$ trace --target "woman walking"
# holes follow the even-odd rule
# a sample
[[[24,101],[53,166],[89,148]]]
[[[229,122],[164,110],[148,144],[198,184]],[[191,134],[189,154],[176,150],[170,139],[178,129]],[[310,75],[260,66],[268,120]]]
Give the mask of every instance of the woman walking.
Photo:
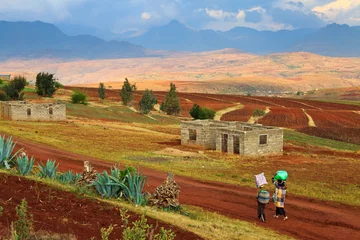
[[[284,221],[288,219],[284,207],[285,200],[286,190],[287,189],[285,181],[281,180],[275,181],[273,178],[273,182],[275,185],[275,192],[273,196],[273,200],[275,204],[276,208],[276,211],[274,217],[278,219],[279,215],[284,217]]]

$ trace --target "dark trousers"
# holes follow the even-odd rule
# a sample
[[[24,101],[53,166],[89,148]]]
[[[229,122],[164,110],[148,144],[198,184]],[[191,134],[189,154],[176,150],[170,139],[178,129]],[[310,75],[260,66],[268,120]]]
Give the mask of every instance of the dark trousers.
[[[259,202],[258,201],[258,206],[257,210],[258,218],[262,220],[264,222],[266,221],[265,214],[265,210],[264,212],[265,208],[265,204],[263,204]]]
[[[286,212],[285,212],[284,208],[282,208],[276,207],[276,215],[281,215],[285,217],[286,216]]]

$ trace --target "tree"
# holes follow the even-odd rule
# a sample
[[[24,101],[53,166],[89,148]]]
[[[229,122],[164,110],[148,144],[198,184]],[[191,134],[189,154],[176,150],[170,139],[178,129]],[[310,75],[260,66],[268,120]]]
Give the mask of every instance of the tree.
[[[132,95],[135,90],[136,92],[136,85],[134,84],[135,85],[130,84],[130,83],[126,77],[125,80],[121,90],[120,95],[122,99],[123,105],[127,105],[132,101],[133,97]]]
[[[144,92],[142,97],[139,103],[140,109],[140,111],[144,114],[148,114],[154,106],[154,105],[158,103],[157,99],[152,90],[150,90],[146,89]]]
[[[73,94],[72,95],[71,99],[72,103],[76,104],[78,103],[82,104],[87,105],[87,95],[84,93],[78,90],[75,90]]]
[[[106,97],[106,89],[104,85],[104,83],[99,83],[98,91],[98,95],[100,99],[104,100]]]
[[[253,112],[252,116],[255,117],[260,117],[265,115],[266,114],[264,110],[256,108],[253,110]]]
[[[4,91],[0,90],[0,101],[4,101],[8,100],[8,97]]]
[[[56,79],[54,78],[54,74],[44,73],[46,72],[41,72],[37,74],[36,81],[36,89],[39,96],[48,97],[52,97],[57,88],[62,86],[61,84],[57,83]]]
[[[199,113],[201,109],[201,108],[198,104],[194,104],[190,111],[189,112],[189,113],[191,116],[192,117],[195,119],[199,119]]]
[[[23,95],[22,91],[25,87],[27,84],[26,78],[22,76],[15,76],[9,83],[9,84],[4,87],[4,90],[6,94],[10,99],[15,100],[21,100],[23,99]]]
[[[176,93],[176,88],[175,84],[171,83],[170,84],[170,89],[168,93],[166,95],[165,100],[166,101],[162,102],[160,109],[169,115],[174,115],[179,114],[181,110],[180,103],[177,92]]]

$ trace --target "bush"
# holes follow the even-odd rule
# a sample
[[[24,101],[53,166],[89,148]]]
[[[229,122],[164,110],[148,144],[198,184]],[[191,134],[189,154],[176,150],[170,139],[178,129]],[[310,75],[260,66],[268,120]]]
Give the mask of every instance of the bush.
[[[4,101],[8,100],[8,96],[7,95],[4,91],[0,90],[0,101]]]
[[[71,99],[72,103],[77,104],[82,104],[87,105],[87,95],[84,93],[78,90],[76,90],[72,95]]]
[[[48,161],[47,159],[46,165],[43,165],[42,163],[38,165],[40,170],[40,176],[41,178],[45,178],[56,179],[57,174],[57,170],[59,165],[60,164],[56,165],[56,161],[53,161],[49,159]]]
[[[157,99],[152,90],[150,90],[146,89],[139,103],[141,113],[146,114],[148,114],[154,106],[154,105],[158,103]]]
[[[256,109],[253,110],[253,112],[252,116],[255,117],[261,117],[265,115],[266,114],[264,110],[256,108]]]
[[[60,83],[61,82],[56,81],[55,84],[54,84],[56,89],[61,89],[65,87]]]
[[[28,213],[27,204],[26,200],[24,198],[16,208],[16,214],[18,219],[14,224],[14,228],[16,233],[19,237],[19,239],[26,239],[31,236],[30,235],[30,234],[33,229],[33,224],[32,215]]]
[[[199,105],[195,104],[194,104],[192,108],[189,112],[191,116],[195,119],[202,119],[200,120],[209,119],[214,119],[216,112],[216,111],[209,108],[201,108]]]
[[[9,83],[9,84],[4,87],[4,90],[6,94],[10,99],[15,100],[21,100],[23,99],[23,95],[22,91],[25,87],[27,84],[26,78],[21,76],[15,76]]]
[[[101,239],[103,240],[107,240],[109,239],[109,235],[110,235],[114,228],[114,227],[115,226],[111,225],[107,228],[101,228]]]
[[[165,101],[161,103],[160,109],[169,115],[175,115],[179,114],[181,110],[180,103],[177,92],[176,93],[176,88],[175,84],[171,83],[170,84],[170,89],[167,93],[165,97]]]
[[[29,175],[33,167],[34,162],[34,158],[32,156],[30,160],[27,155],[17,156],[17,171],[18,171],[20,175],[24,176]]]
[[[104,83],[100,83],[99,86],[98,91],[98,95],[100,99],[104,100],[106,97],[106,87],[105,89]]]

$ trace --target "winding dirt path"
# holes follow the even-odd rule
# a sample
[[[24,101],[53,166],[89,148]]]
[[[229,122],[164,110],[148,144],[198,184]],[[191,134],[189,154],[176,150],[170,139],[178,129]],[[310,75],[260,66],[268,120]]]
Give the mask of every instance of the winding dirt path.
[[[308,126],[311,127],[316,127],[316,125],[312,117],[307,113],[305,109],[302,109],[305,115],[307,116],[308,120]]]
[[[256,189],[251,188],[219,183],[195,180],[188,177],[176,176],[176,180],[181,188],[180,201],[185,204],[195,205],[230,217],[256,223],[261,226],[273,229],[281,233],[301,239],[360,239],[360,224],[359,226],[360,207],[356,207],[313,199],[309,199],[304,197],[296,197],[289,194],[286,201],[286,208],[289,218],[285,223],[282,219],[275,219],[271,217],[274,212],[274,208],[273,204],[269,204],[266,209],[266,212],[268,220],[266,224],[260,223],[256,217],[256,210],[257,204],[255,199]],[[95,168],[99,171],[109,168],[112,164],[98,159],[86,157],[32,142],[15,139],[18,143],[17,148],[24,147],[29,154],[42,161],[50,158],[60,163],[60,171],[71,169],[77,172],[81,172],[83,167],[83,160],[90,160]],[[140,167],[140,171],[148,177],[149,181],[148,191],[152,191],[155,187],[163,182],[166,176],[166,173]],[[289,156],[284,156],[284,160],[291,160]]]
[[[244,107],[245,106],[240,103],[236,103],[237,105],[227,108],[217,111],[215,115],[214,120],[220,121],[222,116],[227,113],[240,109]]]

